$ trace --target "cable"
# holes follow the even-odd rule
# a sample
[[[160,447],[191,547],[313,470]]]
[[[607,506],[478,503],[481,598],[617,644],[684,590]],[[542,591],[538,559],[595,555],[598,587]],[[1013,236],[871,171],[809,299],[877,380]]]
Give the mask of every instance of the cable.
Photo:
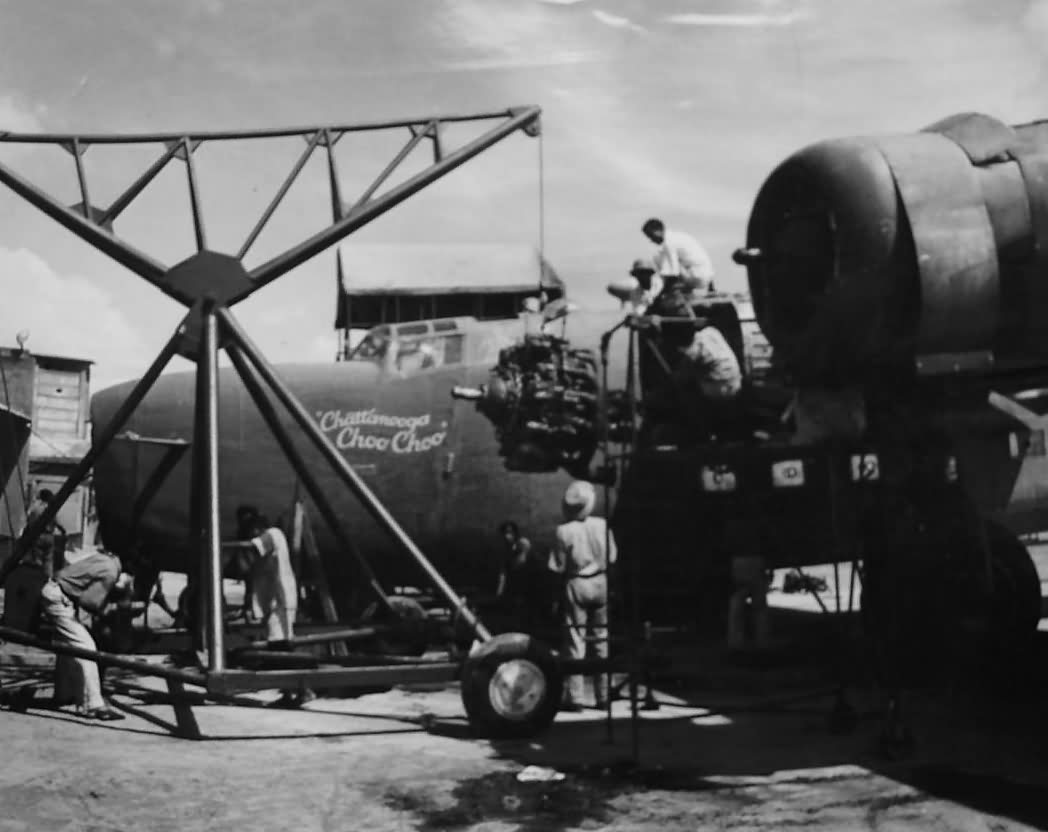
[[[540,287],[543,288],[545,273],[547,267],[545,253],[545,198],[544,194],[545,188],[544,157],[544,136],[541,129],[538,134],[538,202],[539,224],[538,232]]]

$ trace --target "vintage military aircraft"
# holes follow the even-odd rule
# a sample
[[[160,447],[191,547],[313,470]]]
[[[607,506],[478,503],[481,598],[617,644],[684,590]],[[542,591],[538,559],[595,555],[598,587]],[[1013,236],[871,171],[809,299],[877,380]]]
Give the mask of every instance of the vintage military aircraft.
[[[422,246],[374,247],[346,244],[340,249],[340,268],[346,275],[337,324],[343,339],[338,360],[329,364],[287,365],[276,368],[342,454],[453,585],[488,595],[494,590],[502,555],[496,526],[511,519],[540,546],[548,543],[559,514],[560,498],[573,473],[585,474],[589,460],[549,458],[516,445],[510,457],[474,403],[452,397],[453,390],[483,384],[502,350],[518,342],[529,328],[535,333],[587,330],[595,335],[613,325],[620,313],[614,303],[599,311],[575,310],[564,320],[563,284],[533,249],[508,246]],[[159,570],[186,571],[191,463],[186,450],[193,441],[194,373],[164,374],[95,467],[94,482],[101,532],[107,546],[120,553],[134,548],[149,555]],[[289,519],[293,501],[306,492],[235,372],[220,371],[220,463],[224,537],[236,536],[236,508],[250,504],[275,519]],[[393,551],[394,544],[331,476],[321,481],[354,545],[368,556],[384,585],[417,585],[422,576]],[[351,612],[354,564],[325,523],[316,521],[314,528],[333,594],[345,613]],[[106,424],[133,382],[98,392],[91,403],[93,424]],[[386,262],[403,271],[396,287],[382,285],[376,262]],[[547,312],[521,313],[526,299],[545,296]],[[590,355],[582,383],[594,394],[595,366]]]
[[[984,116],[959,116],[909,137],[827,142],[798,153],[773,173],[757,198],[747,245],[737,256],[749,269],[758,318],[797,390],[818,390],[832,404],[859,389],[876,432],[824,436],[800,445],[770,365],[766,342],[741,299],[716,295],[701,301],[702,315],[724,331],[748,370],[747,408],[770,392],[771,407],[745,426],[759,428],[760,442],[743,433],[717,445],[656,444],[642,449],[620,490],[617,525],[657,584],[679,588],[691,604],[709,559],[723,563],[733,535],[717,525],[728,515],[755,520],[735,524],[746,544],[765,547],[773,566],[799,566],[856,556],[863,487],[883,479],[897,483],[929,459],[914,450],[927,435],[945,439],[932,462],[947,484],[957,483],[989,526],[945,533],[933,546],[988,552],[993,570],[965,555],[963,568],[994,575],[995,608],[1027,630],[1041,616],[1038,574],[1015,535],[1045,529],[1043,432],[1037,404],[1043,398],[1045,362],[1026,299],[1040,297],[1029,276],[1042,248],[1038,182],[1027,177],[1044,156],[1044,125],[1010,128]],[[560,495],[569,477],[593,472],[604,437],[623,445],[636,438],[628,402],[601,384],[599,354],[622,309],[571,313],[557,336],[541,333],[543,311],[559,310],[556,288],[544,276],[527,287],[472,286],[473,299],[451,285],[380,292],[359,298],[360,321],[374,325],[365,338],[332,365],[287,367],[281,372],[348,460],[456,586],[491,586],[499,557],[493,529],[501,520],[514,519],[542,545],[557,520]],[[188,375],[166,377],[140,406],[122,440],[97,462],[95,480],[104,536],[112,547],[143,546],[167,569],[185,565],[189,465],[179,462],[144,511],[135,496],[170,452],[162,442],[192,442],[193,382]],[[276,515],[290,503],[296,480],[232,373],[222,378],[222,485],[227,535],[232,533],[235,507],[248,502]],[[354,539],[394,584],[415,581],[383,556],[384,541],[354,504],[337,503]],[[350,562],[329,537],[322,544],[332,582],[352,586]],[[95,396],[95,422],[101,424],[127,391],[117,387]],[[529,336],[519,302],[546,293]],[[485,296],[509,303],[498,315],[476,314]],[[950,179],[932,177],[911,156]]]

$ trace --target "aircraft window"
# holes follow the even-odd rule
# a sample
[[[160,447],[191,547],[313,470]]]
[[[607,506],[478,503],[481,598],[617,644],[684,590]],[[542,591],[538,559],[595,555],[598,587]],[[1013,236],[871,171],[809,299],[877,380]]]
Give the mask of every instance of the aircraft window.
[[[433,323],[434,331],[439,332],[443,332],[457,330],[457,323],[454,321],[437,321]]]
[[[382,361],[388,351],[391,339],[389,327],[380,326],[372,329],[361,341],[349,356],[350,360]]]
[[[397,330],[398,336],[423,335],[429,332],[429,323],[417,323],[415,324],[407,324],[399,326]]]
[[[403,375],[413,375],[419,372],[436,368],[446,365],[462,363],[463,357],[463,337],[460,333],[442,336],[399,341],[396,356],[396,370]]]

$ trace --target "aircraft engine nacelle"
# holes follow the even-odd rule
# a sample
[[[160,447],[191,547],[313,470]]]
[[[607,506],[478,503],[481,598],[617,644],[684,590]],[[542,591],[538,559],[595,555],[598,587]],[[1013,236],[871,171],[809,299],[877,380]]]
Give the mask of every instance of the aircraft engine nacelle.
[[[909,135],[831,140],[814,144],[790,157],[771,173],[756,197],[748,227],[747,248],[736,251],[735,260],[746,265],[757,318],[775,350],[801,383],[820,384],[865,381],[896,371],[936,374],[1017,366],[1048,366],[1048,125],[1048,121],[1013,127],[981,114],[954,116]]]
[[[592,350],[571,348],[567,340],[545,334],[527,336],[520,342],[501,351],[498,363],[490,372],[488,383],[478,388],[455,388],[452,395],[459,399],[476,400],[478,409],[495,425],[501,452],[510,471],[547,472],[563,468],[578,475],[585,473],[601,438],[601,421],[596,360]],[[620,433],[624,429],[626,409],[621,395],[611,409],[612,422]]]

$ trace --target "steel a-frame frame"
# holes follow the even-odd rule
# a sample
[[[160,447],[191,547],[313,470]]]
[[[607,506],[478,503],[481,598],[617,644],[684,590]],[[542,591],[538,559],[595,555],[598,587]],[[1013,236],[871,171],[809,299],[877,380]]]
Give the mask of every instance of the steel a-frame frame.
[[[61,145],[72,154],[82,202],[69,208],[0,162],[0,182],[66,228],[188,309],[187,315],[107,425],[97,428],[92,446],[43,513],[23,533],[8,560],[0,568],[0,586],[122,428],[172,358],[179,353],[197,362],[197,376],[190,537],[200,556],[199,572],[206,591],[205,637],[209,678],[226,672],[221,585],[222,578],[219,486],[218,351],[226,349],[240,377],[323,516],[350,551],[355,552],[330,503],[278,419],[273,396],[285,407],[347,488],[412,558],[482,642],[491,636],[333,445],[234,318],[230,308],[518,130],[535,137],[540,133],[540,108],[532,106],[468,115],[449,115],[397,121],[271,130],[120,135],[0,133],[0,143]],[[235,255],[209,250],[194,156],[204,146],[215,142],[301,136],[307,145]],[[117,236],[112,224],[173,159],[184,163],[197,252],[174,266],[166,266]],[[330,225],[249,272],[242,263],[245,256],[317,148],[326,150],[332,217]],[[114,144],[159,144],[166,149],[107,209],[92,205],[83,156],[90,146]],[[336,143],[347,133],[408,130],[408,141],[352,204],[342,199],[335,154]],[[427,168],[375,196],[404,160],[425,140],[432,144],[433,161]],[[474,139],[449,152],[444,145],[446,125],[466,122],[495,123]],[[365,559],[359,557],[363,572],[381,601],[387,599]]]

